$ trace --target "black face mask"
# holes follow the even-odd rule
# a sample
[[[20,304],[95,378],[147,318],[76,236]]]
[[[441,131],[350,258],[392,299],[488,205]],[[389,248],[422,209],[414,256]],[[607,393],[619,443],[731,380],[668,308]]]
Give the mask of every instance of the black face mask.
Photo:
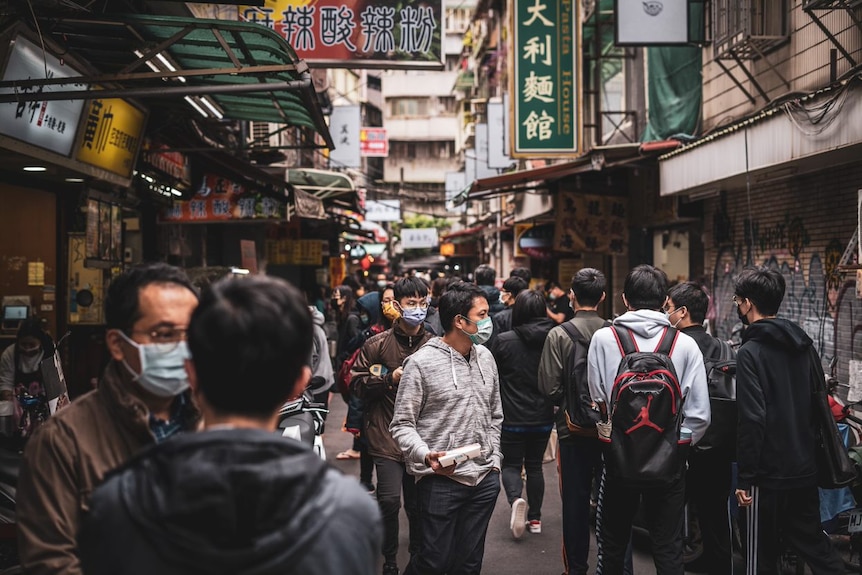
[[[744,326],[746,326],[750,325],[750,323],[746,315],[742,314],[741,310],[740,309],[738,305],[737,307],[737,313],[738,317]]]

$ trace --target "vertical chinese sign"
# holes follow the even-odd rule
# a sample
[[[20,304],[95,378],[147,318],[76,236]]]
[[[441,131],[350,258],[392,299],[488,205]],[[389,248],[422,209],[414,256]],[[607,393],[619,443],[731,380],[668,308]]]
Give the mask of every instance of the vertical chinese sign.
[[[573,0],[515,0],[512,12],[513,47],[511,59],[513,67],[511,78],[510,93],[514,102],[512,127],[513,157],[547,157],[580,155],[581,151],[581,75],[579,63],[580,29],[580,3]]]

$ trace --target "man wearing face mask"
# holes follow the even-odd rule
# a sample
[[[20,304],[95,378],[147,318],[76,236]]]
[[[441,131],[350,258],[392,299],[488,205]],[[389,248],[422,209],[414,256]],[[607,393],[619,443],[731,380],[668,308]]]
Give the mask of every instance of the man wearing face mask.
[[[702,570],[712,575],[722,575],[732,572],[731,526],[728,510],[728,499],[731,494],[732,464],[735,458],[735,452],[732,435],[729,441],[720,441],[719,430],[736,429],[735,405],[730,411],[721,408],[711,409],[711,424],[700,443],[689,453],[686,477],[686,499],[695,504],[703,543],[703,553],[696,565],[686,564],[690,568],[702,567]],[[701,351],[705,362],[721,359],[724,344],[718,339],[708,334],[703,326],[710,300],[703,288],[694,282],[683,282],[670,289],[665,309],[672,326],[694,339]],[[727,346],[728,355],[735,359],[735,353]]]
[[[105,300],[106,342],[111,358],[97,389],[81,397],[49,419],[31,439],[25,451],[18,482],[17,509],[21,565],[28,574],[52,574],[75,575],[81,573],[76,538],[81,512],[87,508],[89,495],[108,472],[125,462],[146,446],[163,441],[182,430],[196,429],[199,415],[190,398],[185,363],[188,357],[185,336],[190,317],[198,302],[197,292],[183,271],[165,264],[155,263],[132,267],[112,281]]]
[[[416,485],[421,531],[420,550],[411,557],[404,574],[481,573],[486,532],[500,489],[500,442],[503,416],[497,367],[491,352],[484,346],[493,330],[486,293],[476,285],[460,282],[454,284],[441,296],[439,310],[445,333],[441,338],[433,338],[405,362],[397,395],[390,430],[403,455],[410,474],[417,477]],[[445,467],[440,462],[446,451],[474,444],[479,444],[479,454],[471,459]]]
[[[352,368],[351,387],[363,401],[365,412],[365,435],[377,474],[377,499],[384,522],[383,554],[384,558],[383,575],[398,575],[397,559],[399,535],[399,514],[402,492],[410,530],[410,554],[416,554],[419,546],[419,528],[414,480],[407,474],[402,454],[389,431],[389,425],[392,419],[397,392],[402,377],[404,361],[433,336],[424,327],[428,304],[428,287],[419,277],[408,277],[397,281],[394,286],[394,301],[386,303],[382,311],[393,320],[393,328],[373,336],[364,343]]]

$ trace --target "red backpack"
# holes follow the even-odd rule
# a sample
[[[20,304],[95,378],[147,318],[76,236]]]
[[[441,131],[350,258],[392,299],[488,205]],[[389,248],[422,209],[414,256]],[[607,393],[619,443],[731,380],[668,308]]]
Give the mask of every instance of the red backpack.
[[[384,327],[380,325],[373,325],[368,328],[360,332],[348,345],[349,356],[343,361],[336,374],[336,384],[338,390],[346,399],[350,394],[351,370],[365,341],[374,335],[385,331]]]

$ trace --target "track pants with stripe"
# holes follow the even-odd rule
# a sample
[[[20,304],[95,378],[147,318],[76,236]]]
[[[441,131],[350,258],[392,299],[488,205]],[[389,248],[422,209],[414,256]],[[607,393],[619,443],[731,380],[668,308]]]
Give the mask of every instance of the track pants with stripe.
[[[752,505],[747,508],[746,563],[746,575],[777,574],[779,556],[784,545],[791,547],[806,563],[814,575],[839,575],[845,573],[844,562],[820,526],[819,505],[819,493],[816,486],[779,490],[751,486]]]

